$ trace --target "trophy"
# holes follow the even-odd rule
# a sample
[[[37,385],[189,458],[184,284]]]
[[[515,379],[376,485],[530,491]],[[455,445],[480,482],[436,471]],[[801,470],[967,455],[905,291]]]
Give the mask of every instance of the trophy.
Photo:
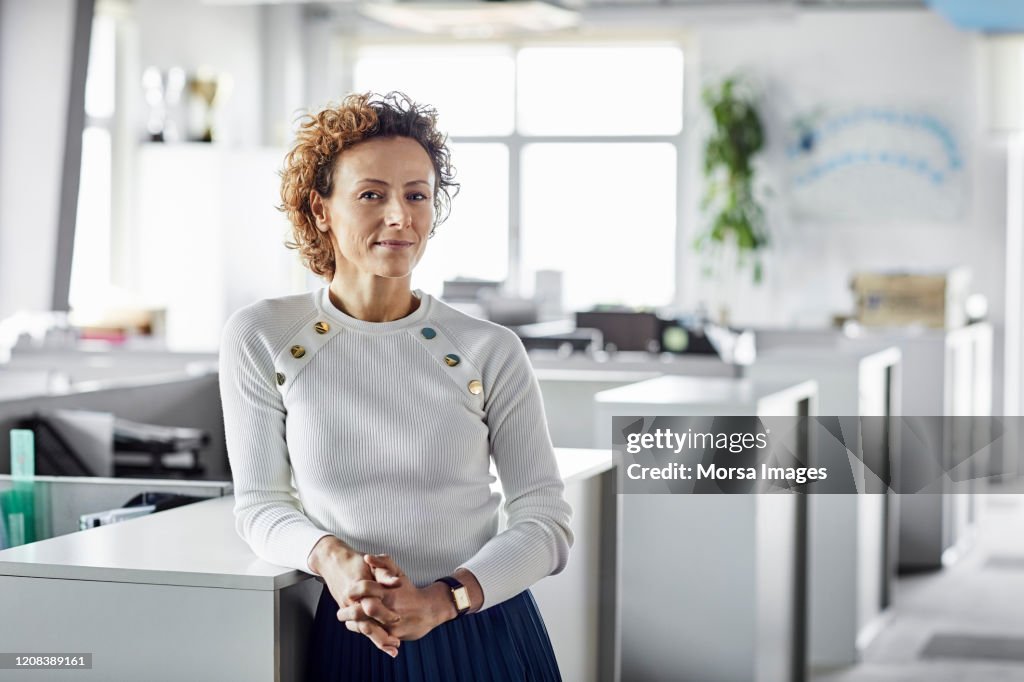
[[[218,95],[223,96],[224,84],[222,78],[208,68],[200,67],[188,81],[188,89],[190,97],[189,108],[189,126],[191,140],[203,142],[212,142],[214,138],[214,115],[215,105],[219,103]]]
[[[184,70],[179,67],[172,67],[164,73],[156,67],[150,66],[143,72],[142,83],[146,101],[149,107],[149,116],[147,122],[148,140],[155,142],[172,142],[182,139],[177,125],[170,113],[179,103],[186,81]]]

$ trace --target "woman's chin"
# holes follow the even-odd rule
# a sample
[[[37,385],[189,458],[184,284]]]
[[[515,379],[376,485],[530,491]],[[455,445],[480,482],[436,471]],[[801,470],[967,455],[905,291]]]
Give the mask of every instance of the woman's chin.
[[[378,263],[374,269],[374,274],[381,277],[390,278],[403,278],[411,275],[417,262],[411,262],[405,259],[388,259],[388,261]]]
[[[412,268],[408,267],[382,267],[375,269],[374,274],[379,277],[389,279],[400,279],[409,277],[412,273]]]

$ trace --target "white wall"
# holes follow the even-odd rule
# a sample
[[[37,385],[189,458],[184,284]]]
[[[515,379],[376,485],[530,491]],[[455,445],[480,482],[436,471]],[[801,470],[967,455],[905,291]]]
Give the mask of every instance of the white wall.
[[[0,321],[19,310],[42,311],[51,309],[53,280],[70,76],[75,0],[0,0],[0,169]]]
[[[141,239],[137,258],[143,263],[136,291],[151,303],[167,310],[167,348],[180,351],[216,351],[224,322],[231,312],[258,299],[302,291],[302,273],[296,253],[282,245],[291,235],[286,217],[276,209],[280,181],[276,173],[286,150],[279,148],[224,149],[214,145],[154,145],[145,145],[138,154],[137,207],[134,223]]]
[[[964,263],[973,269],[973,291],[987,295],[994,323],[1002,323],[1004,268],[1002,257],[1005,227],[1005,141],[985,134],[980,102],[983,71],[980,37],[960,31],[929,11],[830,11],[805,11],[791,18],[697,29],[688,64],[691,87],[739,69],[751,74],[767,94],[764,107],[769,139],[765,160],[772,166],[764,174],[779,195],[769,208],[775,251],[769,258],[768,280],[762,288],[744,287],[732,303],[734,321],[772,326],[827,324],[832,313],[852,312],[853,300],[848,288],[849,274],[858,269],[911,267],[928,268]],[[969,183],[967,208],[963,219],[950,225],[924,221],[881,224],[795,224],[788,217],[784,184],[776,171],[783,159],[784,134],[791,112],[820,104],[851,104],[905,106],[937,105],[959,124]],[[681,253],[680,287],[684,304],[694,304],[708,292],[701,288],[698,262],[689,246],[701,218],[698,207],[700,187],[686,196],[685,224],[688,231]],[[691,89],[689,144],[688,179],[700,181],[700,161],[707,124],[698,99]]]
[[[304,43],[305,34],[304,7],[297,5],[272,5],[262,8],[261,23],[262,28],[261,45],[263,143],[283,148],[292,142],[294,129],[293,123],[299,110],[308,106],[305,101],[305,91],[306,66],[304,62]]]

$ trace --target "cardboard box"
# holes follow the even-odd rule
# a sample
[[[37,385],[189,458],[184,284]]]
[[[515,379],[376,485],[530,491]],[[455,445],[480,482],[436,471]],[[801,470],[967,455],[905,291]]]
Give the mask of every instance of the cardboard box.
[[[866,326],[893,326],[920,325],[937,328],[956,328],[964,326],[967,322],[965,304],[970,282],[970,270],[964,266],[945,271],[932,273],[921,272],[855,273],[851,282],[856,301],[858,322]]]

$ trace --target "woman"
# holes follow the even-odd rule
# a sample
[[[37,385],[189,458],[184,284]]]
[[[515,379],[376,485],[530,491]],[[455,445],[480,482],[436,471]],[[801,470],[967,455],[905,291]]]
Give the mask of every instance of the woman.
[[[445,137],[436,128],[436,112],[393,92],[386,96],[356,95],[303,120],[282,174],[283,209],[293,225],[294,243],[309,268],[330,284],[315,292],[260,301],[233,314],[223,333],[220,377],[228,451],[234,479],[236,530],[260,558],[319,576],[324,584],[309,645],[309,680],[395,680],[560,680],[550,643],[528,586],[565,566],[572,541],[570,519],[545,422],[538,386],[521,343],[508,329],[470,317],[409,286],[411,274],[436,226],[444,219],[455,184]],[[508,529],[497,533],[499,495],[490,491],[492,459],[503,485]]]

